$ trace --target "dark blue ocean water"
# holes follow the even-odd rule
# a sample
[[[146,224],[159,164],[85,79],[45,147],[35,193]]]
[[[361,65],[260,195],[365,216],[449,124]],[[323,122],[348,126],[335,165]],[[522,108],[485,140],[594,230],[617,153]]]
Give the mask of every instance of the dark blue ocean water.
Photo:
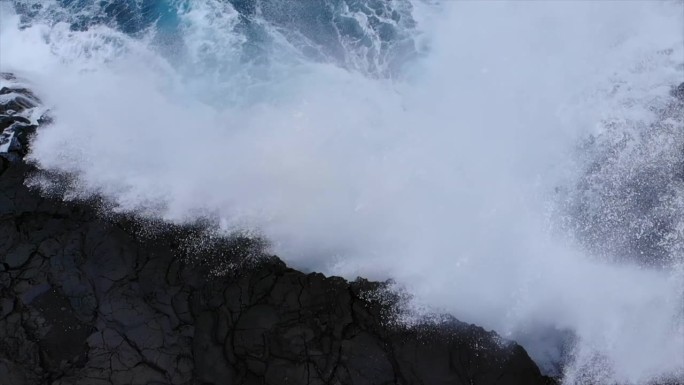
[[[24,18],[24,22],[28,25],[37,18],[69,23],[72,30],[83,31],[101,23],[133,36],[140,35],[153,30],[162,46],[179,39],[179,35],[183,33],[180,15],[202,2],[211,3],[213,7],[227,6],[228,12],[238,12],[240,22],[224,33],[244,35],[243,54],[253,60],[264,52],[273,39],[274,31],[283,36],[307,58],[320,61],[333,61],[347,67],[356,67],[365,72],[380,73],[395,69],[405,60],[415,54],[413,35],[416,24],[412,16],[412,3],[408,0],[311,0],[301,1],[279,0],[64,0],[43,1],[26,0],[14,0],[15,8]],[[369,63],[350,63],[349,52],[355,52]]]

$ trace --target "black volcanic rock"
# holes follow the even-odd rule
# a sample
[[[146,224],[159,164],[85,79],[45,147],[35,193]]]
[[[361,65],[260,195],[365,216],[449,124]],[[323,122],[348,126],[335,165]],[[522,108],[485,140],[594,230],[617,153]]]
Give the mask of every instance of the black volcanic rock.
[[[400,297],[383,290],[385,285],[360,279],[354,282],[315,273],[307,274],[291,269],[275,257],[264,257],[228,275],[216,276],[208,272],[219,260],[239,263],[256,245],[245,239],[210,241],[210,248],[190,247],[198,232],[196,228],[166,225],[150,230],[151,224],[118,217],[103,217],[91,205],[47,197],[25,186],[27,176],[38,171],[15,155],[0,155],[0,381],[3,385],[208,384],[393,384],[533,385],[549,383],[522,348],[480,328],[454,320],[408,328],[393,323],[393,314]]]
[[[17,160],[24,156],[28,148],[29,137],[34,133],[37,126],[33,124],[29,118],[32,109],[40,104],[40,100],[30,91],[25,88],[19,87],[7,87],[5,86],[0,89],[0,152],[5,153],[7,159]],[[12,74],[0,73],[0,80],[4,80],[12,82],[17,80]]]

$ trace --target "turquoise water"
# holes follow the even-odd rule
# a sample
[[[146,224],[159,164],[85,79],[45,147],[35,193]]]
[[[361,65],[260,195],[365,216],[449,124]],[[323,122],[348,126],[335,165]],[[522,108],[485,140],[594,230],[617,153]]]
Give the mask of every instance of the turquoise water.
[[[243,37],[239,55],[246,61],[256,62],[266,60],[268,50],[275,40],[286,42],[304,57],[320,62],[332,62],[347,68],[353,68],[368,74],[381,75],[397,74],[401,66],[416,53],[414,39],[416,23],[412,15],[412,3],[407,0],[384,1],[378,0],[312,0],[300,1],[278,0],[210,0],[206,1],[178,0],[13,0],[17,12],[22,15],[27,26],[37,22],[67,22],[73,31],[84,31],[96,25],[105,25],[135,37],[153,31],[162,52],[172,54],[184,48],[177,45],[183,39],[183,16],[198,9],[209,12],[206,16],[219,19],[227,14],[237,14],[236,23],[212,29],[211,33]],[[220,40],[225,37],[213,36],[212,40]]]
[[[163,31],[176,31],[179,24],[177,9],[175,2],[154,0],[119,0],[110,2],[93,0],[59,0],[58,2],[63,8],[75,11],[90,9],[94,11],[89,14],[81,15],[78,19],[72,22],[72,29],[79,30],[86,29],[90,24],[103,23],[114,25],[123,32],[130,34],[138,33],[152,26],[156,27]]]

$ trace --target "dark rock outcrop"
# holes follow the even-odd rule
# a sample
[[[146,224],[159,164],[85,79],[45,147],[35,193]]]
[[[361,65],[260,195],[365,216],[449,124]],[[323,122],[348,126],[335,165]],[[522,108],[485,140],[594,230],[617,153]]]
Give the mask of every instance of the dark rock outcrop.
[[[2,86],[0,89],[0,152],[4,153],[6,159],[10,159],[16,161],[25,155],[28,147],[29,136],[34,133],[37,126],[31,122],[30,115],[33,111],[33,108],[39,105],[40,101],[32,92],[25,88],[21,87],[12,87]],[[5,73],[0,73],[0,81],[7,82],[5,81],[13,82],[17,80],[13,75]]]
[[[166,225],[162,230],[147,231],[148,224],[117,217],[102,216],[94,206],[47,197],[25,186],[26,176],[37,171],[19,158],[26,150],[26,143],[0,156],[0,381],[3,385],[208,384],[501,384],[535,385],[548,383],[522,348],[476,326],[454,320],[408,328],[392,322],[393,310],[399,298],[391,294],[377,296],[384,284],[359,280],[350,283],[340,278],[299,272],[289,268],[275,257],[266,257],[240,269],[237,273],[219,276],[208,274],[214,259],[239,260],[251,245],[248,240],[227,240],[213,243],[207,258],[201,248],[186,247],[196,230]],[[31,123],[17,118],[5,130],[15,126],[32,127]]]

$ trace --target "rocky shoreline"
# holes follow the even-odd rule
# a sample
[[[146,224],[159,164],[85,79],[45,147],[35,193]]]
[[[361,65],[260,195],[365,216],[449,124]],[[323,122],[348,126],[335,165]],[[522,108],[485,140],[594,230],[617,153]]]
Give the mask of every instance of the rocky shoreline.
[[[361,279],[352,282],[315,273],[307,274],[289,268],[276,257],[265,257],[240,268],[238,274],[215,276],[209,273],[211,258],[240,261],[250,244],[242,239],[215,243],[207,256],[203,250],[188,248],[182,240],[192,238],[194,229],[169,225],[146,233],[144,224],[122,217],[104,216],[89,202],[70,202],[47,196],[26,186],[26,178],[38,171],[24,160],[31,133],[49,120],[34,115],[39,99],[22,87],[5,87],[0,90],[0,146],[0,266],[0,377],[2,385],[67,384],[99,385],[114,384],[404,384],[530,385],[555,383],[542,375],[523,348],[483,329],[448,318],[444,322],[405,327],[391,321],[398,297],[373,295],[385,286]],[[2,75],[7,82],[14,78],[8,74]]]

